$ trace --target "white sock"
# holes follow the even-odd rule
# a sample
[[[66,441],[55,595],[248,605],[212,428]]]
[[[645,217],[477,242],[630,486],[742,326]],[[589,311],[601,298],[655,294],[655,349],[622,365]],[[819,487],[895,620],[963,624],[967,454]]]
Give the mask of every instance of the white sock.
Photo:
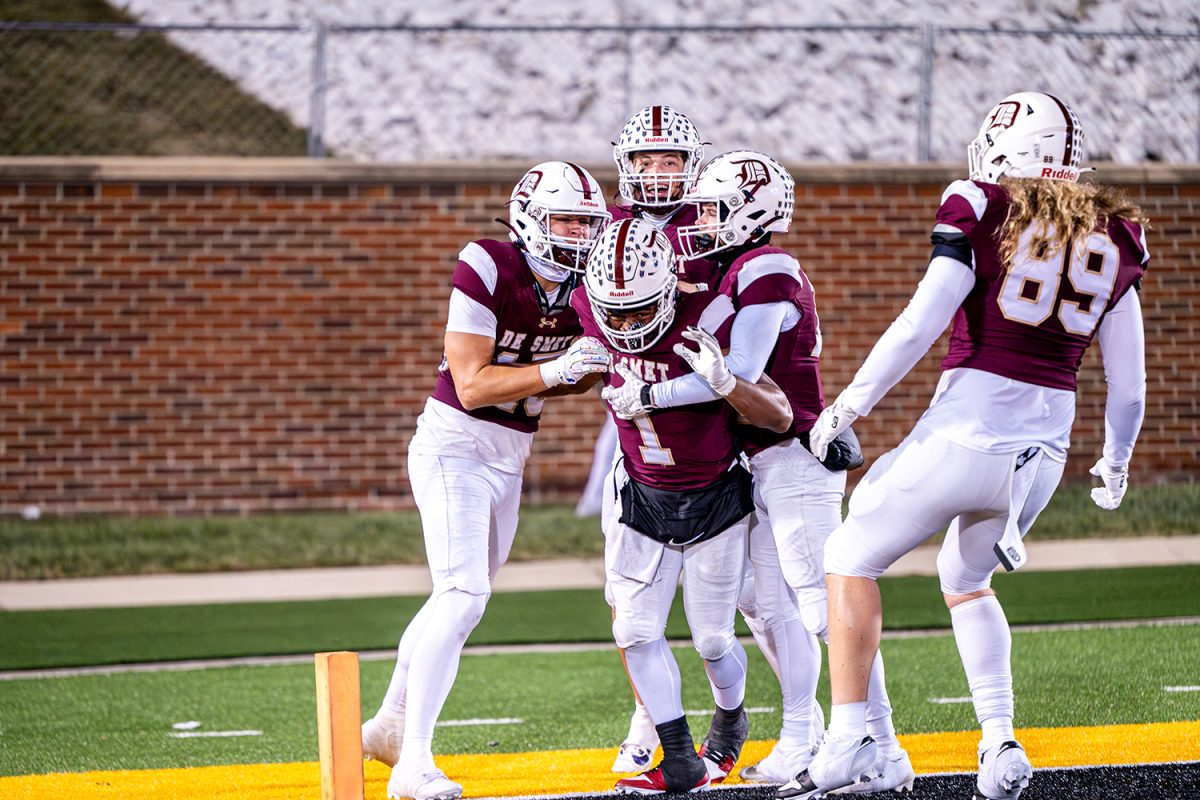
[[[817,637],[808,632],[798,617],[770,624],[771,634],[780,655],[778,674],[782,691],[782,707],[783,725],[779,741],[786,746],[797,748],[809,743],[822,655]]]
[[[996,596],[986,595],[955,606],[950,611],[955,638],[968,682],[977,716],[983,730],[982,747],[986,748],[1013,738],[1014,697],[1012,687],[1011,660],[1011,634],[1002,608]]]
[[[468,636],[477,624],[486,606],[488,595],[472,595],[453,588],[433,596],[431,615],[414,651],[408,671],[404,741],[399,761],[410,769],[432,765],[431,742],[435,724],[456,677],[462,649]]]
[[[831,707],[829,730],[831,734],[842,736],[859,736],[866,733],[866,726],[865,719],[867,703],[863,701],[843,704],[836,704]]]
[[[678,719],[684,715],[681,696],[681,681],[677,663],[665,639],[660,637],[649,642],[625,648],[626,664],[630,678],[652,722],[656,725]]]
[[[734,644],[727,653],[718,659],[704,661],[704,666],[710,681],[714,701],[717,707],[726,710],[734,710],[744,702],[747,667],[747,659],[745,651],[740,642],[735,639]]]
[[[884,664],[881,653],[877,651],[873,661],[868,684],[866,719],[866,731],[876,741],[878,751],[886,756],[890,756],[900,751],[892,720],[892,707],[886,690]]]
[[[772,628],[759,617],[748,615],[744,609],[742,615],[762,655],[778,678],[780,674],[780,666],[778,654],[778,645],[774,638]]]
[[[405,699],[409,666],[417,643],[424,632],[433,614],[434,597],[430,597],[413,618],[403,632],[397,648],[397,659],[389,685],[381,704],[381,710],[387,710],[399,714],[404,714],[406,703]]]
[[[629,742],[636,742],[648,746],[658,742],[658,734],[646,708],[642,703],[635,700],[635,708],[630,721],[629,731],[624,741]]]

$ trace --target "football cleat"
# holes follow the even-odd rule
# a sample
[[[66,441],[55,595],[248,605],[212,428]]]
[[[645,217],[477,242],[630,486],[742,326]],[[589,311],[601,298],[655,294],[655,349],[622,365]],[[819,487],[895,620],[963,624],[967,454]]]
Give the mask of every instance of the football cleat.
[[[393,767],[399,759],[403,739],[404,723],[404,715],[383,708],[373,717],[362,724],[361,731],[363,756]]]
[[[831,791],[830,794],[864,794],[878,792],[893,791],[899,793],[912,791],[915,778],[915,773],[907,753],[903,749],[889,756],[879,753],[875,766],[881,773],[877,778],[859,782]]]
[[[974,795],[975,800],[1015,800],[1029,784],[1033,770],[1027,755],[1019,743],[1009,740],[980,753],[980,765],[976,788]]]
[[[432,767],[416,772],[403,771],[398,767],[393,769],[387,785],[387,797],[391,800],[401,800],[407,798],[414,800],[457,800],[462,797],[463,790],[462,786],[451,780],[438,768]]]
[[[612,773],[627,773],[643,771],[651,764],[657,745],[651,747],[639,743],[626,741],[621,745],[611,768]]]
[[[796,748],[784,747],[777,743],[770,753],[760,762],[742,768],[738,774],[741,779],[748,782],[765,783],[780,785],[786,783],[809,766],[817,750],[816,746],[804,746]]]
[[[748,718],[743,708],[733,724],[729,726],[719,726],[717,717],[721,712],[715,714],[709,730],[699,749],[699,755],[703,760],[707,769],[710,784],[720,783],[731,773],[749,733]]]
[[[809,800],[854,783],[869,781],[879,777],[879,772],[875,767],[877,760],[877,750],[874,740],[869,736],[840,736],[830,732],[826,736],[808,769],[801,772],[792,780],[779,788],[774,796],[780,800]]]
[[[614,787],[616,792],[622,794],[657,795],[655,794],[692,792],[708,787],[710,783],[705,761],[694,754],[665,757],[655,768],[638,775],[620,779]]]

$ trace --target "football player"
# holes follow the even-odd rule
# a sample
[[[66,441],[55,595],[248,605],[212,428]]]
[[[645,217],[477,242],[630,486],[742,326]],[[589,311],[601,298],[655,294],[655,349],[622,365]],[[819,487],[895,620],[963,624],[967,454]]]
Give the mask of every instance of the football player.
[[[1149,260],[1141,212],[1107,187],[1079,183],[1082,134],[1076,115],[1058,98],[1034,91],[1007,96],[989,112],[969,150],[970,179],[955,181],[944,191],[932,235],[933,251],[929,266],[907,307],[880,338],[851,382],[813,428],[811,440],[816,455],[859,417],[866,415],[952,324],[949,348],[931,405],[899,446],[875,462],[852,496],[848,518],[828,540],[825,559],[830,599],[830,661],[833,702],[829,732],[808,772],[780,793],[785,798],[809,798],[852,780],[872,759],[873,742],[862,722],[866,672],[879,644],[881,604],[876,579],[899,557],[948,526],[938,559],[940,582],[981,729],[975,798],[1014,800],[1029,783],[1033,768],[1014,734],[1010,631],[990,582],[997,565],[1012,570],[1026,562],[1022,539],[1051,497],[1063,471],[1075,409],[1076,372],[1092,338],[1099,338],[1108,387],[1103,453],[1091,472],[1102,480],[1091,496],[1102,509],[1116,510],[1126,492],[1128,465],[1145,410],[1144,334],[1137,290]]]
[[[617,421],[622,457],[614,471],[614,508],[606,516],[606,591],[614,609],[613,637],[624,653],[631,680],[645,706],[663,748],[663,760],[651,770],[618,781],[616,791],[643,794],[690,791],[710,784],[705,761],[696,752],[683,711],[678,668],[664,637],[667,618],[682,573],[685,610],[695,647],[703,659],[717,707],[707,745],[735,759],[748,733],[744,704],[746,656],[734,633],[734,616],[743,574],[747,517],[752,509],[750,477],[740,462],[732,424],[739,413],[777,430],[791,425],[791,410],[778,387],[733,378],[726,399]],[[711,291],[679,293],[672,245],[663,233],[645,220],[627,219],[611,224],[590,254],[584,284],[571,297],[586,334],[604,340],[616,370],[605,374],[605,396],[620,388],[639,393],[650,388],[649,382],[685,375],[692,367],[714,375],[725,367],[719,351],[727,341],[734,311],[727,297]],[[686,347],[692,341],[700,343],[699,352]]]
[[[704,144],[695,126],[687,116],[667,106],[655,105],[642,108],[626,122],[613,146],[613,156],[618,172],[618,198],[608,209],[614,220],[639,219],[648,222],[665,234],[677,256],[683,254],[677,228],[695,222],[695,208],[683,202],[684,192],[694,181],[703,159]],[[576,509],[580,516],[603,511],[611,506],[604,499],[604,488],[612,467],[617,448],[616,428],[611,417],[606,417],[595,446],[589,478]],[[611,771],[619,773],[641,772],[650,762],[659,743],[654,728],[635,691],[635,704],[628,731],[614,759]],[[680,291],[708,288],[716,264],[706,259],[677,259],[676,268]],[[752,611],[747,621],[756,628]],[[752,595],[752,584],[745,588]]]
[[[793,413],[793,425],[782,433],[748,426],[739,431],[754,474],[755,513],[750,531],[750,557],[759,615],[766,629],[783,694],[783,726],[776,746],[762,762],[742,768],[741,776],[750,781],[785,783],[809,765],[824,725],[815,696],[821,660],[818,638],[826,634],[826,602],[822,553],[825,540],[839,523],[847,468],[856,465],[857,441],[839,441],[836,457],[819,462],[805,446],[809,431],[824,405],[819,363],[822,340],[812,284],[794,257],[771,244],[771,235],[789,230],[794,206],[794,180],[776,160],[760,152],[741,150],[720,154],[704,167],[685,199],[697,205],[697,221],[679,230],[686,254],[714,259],[719,265],[720,291],[730,297],[737,312],[727,364],[733,374],[752,382],[765,373],[787,394]],[[910,761],[896,739],[879,660],[873,679],[871,726],[881,743],[879,769],[853,791],[868,792],[910,787],[914,776]],[[615,407],[619,414],[635,417],[651,409],[686,407],[724,393],[726,388],[693,375],[654,385],[646,401],[623,394]],[[734,765],[709,758],[710,775],[727,773]]]
[[[547,392],[583,390],[610,366],[608,352],[597,340],[584,338],[577,313],[568,303],[590,246],[608,219],[600,186],[590,174],[572,163],[549,161],[531,168],[514,188],[509,203],[510,242],[480,240],[463,247],[453,274],[443,358],[434,392],[426,404],[409,447],[408,474],[421,519],[433,585],[431,596],[405,630],[399,643],[395,670],[379,711],[362,726],[363,754],[393,767],[387,788],[388,798],[451,800],[462,796],[462,788],[435,766],[430,745],[435,723],[453,683],[464,642],[483,614],[496,572],[506,560],[515,534],[524,466]]]
[[[627,121],[613,147],[613,157],[618,169],[618,200],[608,208],[614,221],[629,218],[644,219],[665,233],[676,253],[682,254],[678,228],[694,223],[695,207],[684,202],[684,192],[694,183],[703,159],[704,145],[693,123],[684,115],[667,106],[648,106],[635,114]],[[687,291],[697,288],[716,288],[712,281],[716,263],[704,258],[688,258],[676,263],[680,290]]]

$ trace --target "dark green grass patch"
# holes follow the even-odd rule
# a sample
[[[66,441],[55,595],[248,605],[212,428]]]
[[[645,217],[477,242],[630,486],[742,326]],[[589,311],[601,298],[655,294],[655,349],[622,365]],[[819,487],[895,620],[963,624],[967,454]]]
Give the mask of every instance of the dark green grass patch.
[[[308,652],[345,649],[362,651],[393,648],[407,623],[425,600],[424,596],[302,602],[51,611],[0,612],[0,669],[13,669]],[[1174,567],[1116,569],[1069,572],[1022,572],[998,576],[993,583],[1013,624],[1200,615],[1200,564]],[[495,594],[470,644],[501,644],[543,642],[607,642],[610,637],[611,614],[600,589]],[[883,578],[880,583],[884,599],[885,624],[890,630],[949,626],[949,619],[935,577]],[[676,602],[667,632],[674,638],[687,637],[681,602]]]
[[[9,681],[0,682],[3,733],[0,737],[0,774],[316,760],[313,668],[308,664]],[[1015,634],[1013,644],[1018,726],[1066,726],[1200,719],[1200,693],[1168,693],[1162,687],[1199,681],[1200,641],[1195,625],[1114,630],[1060,631]],[[443,720],[516,717],[524,724],[438,728],[435,738],[435,753],[506,752],[564,748],[616,746],[625,732],[633,700],[615,650],[515,654],[466,657],[442,715]],[[951,636],[885,641],[888,682],[900,734],[977,728],[970,704],[931,704],[930,697],[957,697],[969,694]],[[760,655],[751,647],[747,707],[774,707],[774,712],[751,715],[751,738],[773,739],[780,728],[778,685]],[[685,709],[712,709],[712,700],[699,657],[687,647],[674,650],[683,676]],[[361,673],[364,714],[374,713],[389,680],[392,663],[364,662]],[[170,736],[174,722],[199,721],[203,731],[262,730],[263,736],[222,739],[175,739]],[[691,715],[694,736],[702,737],[709,720],[703,715]],[[817,697],[828,708],[828,683],[823,676]]]
[[[424,563],[424,551],[419,518],[415,511],[365,513],[318,512],[230,517],[131,518],[86,516],[28,521],[13,517],[0,518],[0,580],[109,575],[414,563]],[[1133,486],[1118,513],[1100,511],[1089,499],[1087,486],[1062,486],[1034,528],[1031,539],[1055,539],[1190,534],[1200,533],[1200,492],[1193,486]],[[599,557],[604,552],[597,517],[577,518],[567,506],[527,506],[521,510],[520,526],[510,559],[516,561],[560,557]]]

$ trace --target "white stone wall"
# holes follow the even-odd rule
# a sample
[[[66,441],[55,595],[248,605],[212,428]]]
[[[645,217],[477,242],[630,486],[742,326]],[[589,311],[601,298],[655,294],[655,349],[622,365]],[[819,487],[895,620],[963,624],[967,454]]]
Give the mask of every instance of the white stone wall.
[[[743,0],[733,14],[726,0],[593,1],[533,0],[504,4],[481,0],[204,0],[129,0],[124,7],[147,24],[199,23],[464,26],[761,26],[755,31],[544,32],[410,31],[329,32],[326,63],[325,141],[336,155],[358,159],[413,162],[484,158],[608,160],[618,129],[635,110],[651,103],[672,105],[690,116],[715,152],[745,145],[769,152],[788,162],[914,162],[918,157],[922,31],[896,30],[904,26],[972,26],[980,33],[937,33],[932,53],[931,160],[960,161],[985,112],[1005,94],[1026,88],[1053,92],[1077,109],[1086,131],[1085,153],[1091,160],[1200,162],[1200,5],[1186,0],[997,0],[990,2],[871,0],[855,3]],[[308,126],[312,88],[312,32],[300,34],[174,34],[175,41],[208,60],[251,92]],[[1192,39],[1077,36],[1082,32],[1159,31],[1194,34]],[[1057,30],[1053,36],[1003,36],[986,30]],[[828,30],[782,31],[779,26],[820,26]],[[842,27],[876,25],[870,32]]]

